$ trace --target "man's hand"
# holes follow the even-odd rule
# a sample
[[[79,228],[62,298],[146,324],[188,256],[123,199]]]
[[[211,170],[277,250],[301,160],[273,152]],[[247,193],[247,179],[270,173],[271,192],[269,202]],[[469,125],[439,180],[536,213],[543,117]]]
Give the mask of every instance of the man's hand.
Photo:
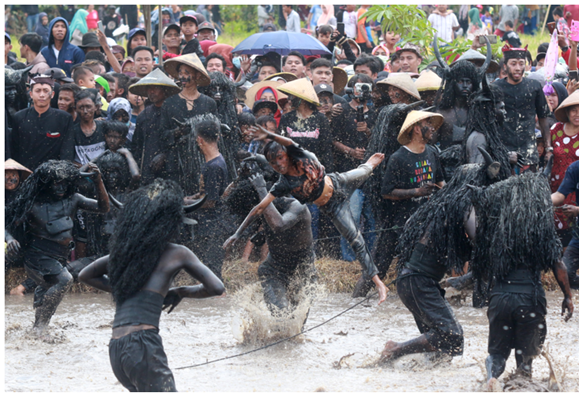
[[[476,50],[480,49],[482,47],[482,43],[481,45],[478,37],[482,35],[480,34],[474,36],[471,46],[471,49]]]
[[[126,157],[130,152],[129,151],[127,148],[120,148],[117,150],[117,154],[118,153]]]
[[[565,311],[567,310],[567,314],[564,319],[565,321],[566,322],[570,320],[573,314],[574,308],[574,306],[571,298],[565,297],[562,304],[562,311],[561,316],[565,315]]]
[[[246,55],[242,55],[240,61],[240,66],[243,71],[243,72],[247,74],[249,72],[251,65],[251,59]]]
[[[157,155],[151,160],[150,167],[151,171],[156,174],[160,172],[164,169],[166,156],[164,153],[161,153]]]
[[[96,32],[96,33],[99,43],[102,47],[106,47],[108,48],[109,46],[107,42],[106,37],[100,30],[101,29],[97,29]]]
[[[558,44],[560,48],[563,48],[568,46],[565,36],[566,35],[561,34],[557,34]]]
[[[237,234],[234,234],[230,237],[229,237],[223,245],[223,249],[228,250],[235,244],[239,237]]]
[[[182,123],[184,124],[180,124],[175,133],[175,136],[177,139],[182,137],[191,133],[192,129],[191,125],[188,123]]]
[[[431,195],[434,191],[438,189],[438,187],[436,184],[432,183],[429,183],[417,189],[417,196],[427,196]]]
[[[364,133],[368,131],[367,123],[365,122],[357,122],[356,124],[356,128],[358,132],[364,132]]]
[[[388,289],[380,279],[377,274],[376,275],[372,277],[372,280],[375,284],[378,291],[379,296],[379,300],[378,305],[379,305],[385,301],[389,290]]]
[[[568,204],[561,206],[561,212],[566,216],[572,218],[577,217],[578,214],[579,216],[579,207],[572,205],[566,205]]]
[[[343,106],[338,103],[333,105],[331,111],[331,115],[332,117],[336,117],[342,114],[343,110]]]
[[[253,175],[249,177],[250,182],[256,191],[266,188],[266,183],[262,174],[258,173]]]
[[[575,79],[571,79],[568,81],[567,88],[566,86],[569,95],[573,94],[578,88],[579,86],[579,82],[574,80]]]
[[[168,308],[170,305],[170,307],[167,312],[168,314],[172,312],[182,299],[182,297],[179,293],[177,288],[171,288],[164,299],[163,305],[162,309],[164,310]]]
[[[372,48],[372,45],[368,40],[365,44],[367,48]]]
[[[365,149],[363,148],[355,148],[349,150],[349,155],[354,158],[359,160],[363,160],[365,155]]]
[[[249,128],[250,134],[253,139],[253,140],[262,141],[268,138],[269,134],[269,132],[263,127],[259,125],[257,125]]]
[[[551,151],[547,151],[549,152],[545,152],[545,162],[548,162],[551,157],[553,154],[553,152]]]
[[[20,246],[19,242],[15,239],[11,239],[7,241],[7,250],[8,252],[13,254],[17,253],[20,249],[21,246]]]
[[[97,165],[91,162],[88,163],[87,172],[91,173],[94,172],[96,172],[97,173],[96,178],[97,181],[102,181],[101,173],[100,170]]]

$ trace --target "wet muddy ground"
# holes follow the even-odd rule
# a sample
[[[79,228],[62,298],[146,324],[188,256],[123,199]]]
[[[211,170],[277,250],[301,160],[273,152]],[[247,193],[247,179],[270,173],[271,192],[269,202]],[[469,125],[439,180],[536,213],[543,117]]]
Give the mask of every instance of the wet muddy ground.
[[[184,391],[381,391],[475,391],[481,388],[488,330],[486,311],[466,306],[454,308],[465,334],[464,356],[454,358],[451,363],[433,364],[423,355],[410,355],[384,368],[363,368],[375,359],[386,340],[400,341],[415,337],[419,334],[412,317],[396,296],[389,297],[385,304],[378,307],[374,301],[356,308],[325,325],[305,334],[302,339],[284,343],[255,353],[222,362],[181,370],[177,368],[236,354],[256,348],[257,344],[240,344],[240,322],[244,317],[239,312],[239,298],[229,295],[224,298],[198,301],[186,298],[169,316],[164,312],[161,319],[161,334],[178,389]],[[71,294],[66,296],[51,323],[51,331],[56,343],[44,343],[33,338],[30,333],[34,316],[31,297],[6,297],[5,312],[5,391],[126,391],[117,381],[110,368],[108,350],[114,307],[109,294]],[[548,293],[547,344],[559,373],[565,373],[563,390],[579,391],[579,314],[565,324],[559,314],[562,297],[558,291]],[[326,320],[357,302],[345,294],[331,294],[315,301],[310,311],[306,329]],[[550,373],[545,358],[538,358],[534,364],[534,375],[537,380],[546,379]],[[513,354],[508,362],[506,375],[513,370],[515,363]]]

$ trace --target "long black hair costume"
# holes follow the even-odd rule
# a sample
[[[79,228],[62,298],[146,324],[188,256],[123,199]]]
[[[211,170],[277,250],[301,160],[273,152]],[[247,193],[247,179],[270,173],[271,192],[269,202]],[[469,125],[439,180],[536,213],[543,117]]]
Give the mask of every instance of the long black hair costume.
[[[488,85],[486,78],[483,78],[482,85],[482,89],[472,94],[469,98],[469,111],[467,119],[465,137],[463,141],[463,151],[462,164],[467,164],[467,155],[466,144],[469,137],[473,132],[478,132],[484,135],[486,140],[487,146],[485,149],[490,155],[492,159],[500,164],[500,169],[499,178],[502,180],[507,179],[511,174],[511,166],[509,161],[508,150],[500,138],[500,134],[502,127],[498,122],[496,114],[496,108],[497,104],[503,101],[503,95],[501,90],[493,85]]]
[[[433,46],[436,57],[441,67],[442,84],[435,98],[435,105],[437,110],[447,110],[455,107],[456,95],[456,88],[457,82],[464,78],[469,78],[472,82],[474,92],[480,88],[481,80],[486,79],[485,74],[492,59],[492,49],[487,38],[487,58],[479,70],[474,64],[467,60],[460,60],[455,63],[453,67],[449,66],[441,55],[438,46],[438,39],[436,34],[433,41]],[[444,167],[447,179],[451,178],[457,166],[462,163],[462,147],[453,145],[443,150],[440,155],[441,163]]]
[[[211,72],[209,75],[211,79],[211,85],[199,88],[200,92],[214,99],[217,105],[217,116],[221,123],[221,137],[218,143],[219,149],[225,160],[227,165],[228,171],[232,179],[236,179],[238,164],[235,159],[237,150],[239,149],[240,143],[239,137],[240,133],[237,116],[236,103],[236,89],[247,81],[244,76],[239,82],[233,82],[224,74],[220,72]]]
[[[68,183],[63,199],[69,198],[75,193],[76,183],[81,177],[81,173],[77,167],[70,161],[49,160],[41,165],[27,178],[19,189],[15,198],[9,205],[5,206],[5,226],[9,231],[14,230],[25,222],[26,216],[37,200],[48,196],[50,186],[55,182],[64,181]]]
[[[177,183],[169,180],[157,179],[151,184],[132,192],[128,197],[121,210],[111,242],[111,250],[108,269],[113,298],[118,305],[138,292],[149,279],[168,243],[176,238],[179,232],[180,224],[184,218],[183,203],[184,193]]]

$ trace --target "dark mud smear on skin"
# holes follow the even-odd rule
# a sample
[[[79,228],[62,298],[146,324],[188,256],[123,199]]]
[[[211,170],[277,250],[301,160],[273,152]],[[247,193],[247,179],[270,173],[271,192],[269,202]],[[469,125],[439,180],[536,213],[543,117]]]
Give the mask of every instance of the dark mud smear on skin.
[[[386,340],[402,341],[416,337],[419,333],[411,315],[396,297],[392,296],[378,308],[375,301],[365,303],[328,324],[305,334],[301,340],[294,340],[239,358],[196,368],[180,370],[176,368],[236,354],[258,347],[258,343],[241,343],[234,333],[234,322],[240,311],[231,294],[223,298],[198,301],[186,299],[170,314],[162,313],[160,334],[179,390],[239,392],[248,391],[480,391],[484,377],[483,370],[486,356],[488,329],[486,311],[469,307],[453,307],[465,333],[464,356],[452,359],[451,363],[434,361],[423,355],[407,356],[386,367],[369,367],[378,357]],[[110,368],[108,351],[114,307],[109,295],[69,294],[64,299],[52,321],[49,333],[59,339],[53,344],[38,341],[30,332],[34,316],[31,295],[23,298],[6,297],[5,314],[5,391],[126,391],[116,380]],[[556,291],[548,294],[549,309],[547,318],[549,351],[557,368],[566,372],[562,387],[566,391],[579,391],[579,319],[577,315],[565,324],[559,315],[562,298]],[[346,294],[331,294],[313,302],[305,328],[321,323],[359,301]],[[541,383],[549,377],[549,369],[545,358],[538,358],[534,365],[534,379]],[[503,385],[505,378],[515,367],[514,354],[507,363],[505,375],[500,380]]]

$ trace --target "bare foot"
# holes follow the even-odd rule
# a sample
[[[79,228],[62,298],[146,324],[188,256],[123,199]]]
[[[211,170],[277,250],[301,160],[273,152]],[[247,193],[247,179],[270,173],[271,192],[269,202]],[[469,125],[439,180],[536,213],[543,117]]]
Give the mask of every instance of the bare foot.
[[[26,290],[24,286],[21,284],[14,288],[10,291],[10,295],[15,295],[24,296]]]
[[[492,392],[503,392],[503,390],[500,383],[499,382],[496,378],[491,378],[487,383],[487,391]]]
[[[375,153],[370,157],[366,163],[372,167],[372,169],[374,169],[383,161],[385,157],[384,154],[380,153]]]
[[[380,358],[379,363],[384,363],[394,359],[396,356],[395,351],[398,345],[399,344],[393,341],[388,341],[385,345]]]

